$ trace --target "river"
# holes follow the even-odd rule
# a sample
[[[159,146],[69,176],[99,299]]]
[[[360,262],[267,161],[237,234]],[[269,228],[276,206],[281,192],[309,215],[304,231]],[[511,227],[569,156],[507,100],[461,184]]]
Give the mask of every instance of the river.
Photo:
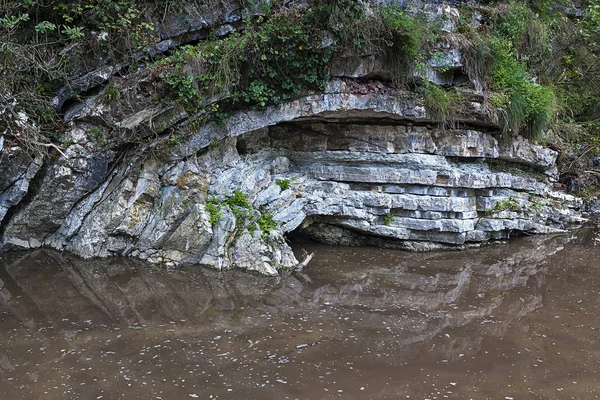
[[[559,235],[529,237],[461,252],[410,253],[396,250],[333,247],[299,242],[293,246],[316,254],[304,271],[280,278],[265,278],[237,271],[220,272],[197,267],[168,271],[130,259],[86,260],[48,250],[0,254],[0,399],[501,399],[591,399],[600,398],[600,229],[590,228]]]

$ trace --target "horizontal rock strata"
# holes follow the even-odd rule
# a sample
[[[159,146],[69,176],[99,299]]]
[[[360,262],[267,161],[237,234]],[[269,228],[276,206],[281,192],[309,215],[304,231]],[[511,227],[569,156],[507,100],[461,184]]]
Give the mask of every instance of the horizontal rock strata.
[[[200,264],[222,269],[235,267],[273,275],[280,269],[298,264],[284,236],[297,230],[324,242],[350,245],[369,244],[418,250],[453,247],[506,238],[516,233],[546,233],[559,231],[580,220],[580,203],[574,197],[553,192],[556,152],[519,138],[503,140],[484,115],[472,114],[472,120],[459,121],[453,129],[444,129],[428,116],[419,98],[404,92],[360,94],[345,82],[337,81],[323,94],[313,94],[260,111],[240,111],[222,125],[208,124],[189,135],[159,135],[136,146],[127,145],[135,133],[148,138],[149,120],[165,113],[150,103],[122,113],[122,120],[129,121],[128,128],[114,135],[108,143],[98,143],[89,132],[90,121],[113,112],[100,104],[102,93],[69,115],[74,128],[68,134],[69,145],[58,158],[41,169],[41,161],[22,156],[24,150],[14,146],[3,152],[0,209],[3,213],[1,244],[3,249],[49,247],[70,251],[85,257],[127,255],[169,265]],[[186,116],[170,111],[162,121],[183,131],[182,119]],[[230,200],[241,192],[247,204],[239,207]]]

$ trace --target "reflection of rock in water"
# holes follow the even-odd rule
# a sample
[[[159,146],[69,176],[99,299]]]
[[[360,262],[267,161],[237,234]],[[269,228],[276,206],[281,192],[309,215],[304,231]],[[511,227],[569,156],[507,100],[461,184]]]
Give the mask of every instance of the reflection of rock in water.
[[[309,278],[268,279],[238,272],[222,272],[200,269],[187,269],[171,272],[150,268],[132,259],[82,260],[55,252],[43,250],[13,255],[0,271],[0,313],[8,315],[3,326],[34,331],[50,326],[56,329],[71,329],[91,321],[112,326],[156,326],[172,322],[194,324],[234,320],[243,325],[246,317],[266,312],[317,315],[325,303],[342,317],[351,317],[356,329],[370,329],[394,318],[398,350],[409,354],[448,327],[459,329],[478,319],[494,316],[497,323],[489,325],[488,333],[501,335],[511,322],[541,306],[545,274],[544,262],[569,240],[565,236],[531,238],[505,246],[498,246],[458,253],[419,254],[369,249],[363,251],[366,267],[353,259],[356,249],[319,247],[319,252],[306,272]],[[450,358],[478,347],[483,331],[477,330],[453,339],[436,348]],[[255,323],[250,317],[248,325]]]

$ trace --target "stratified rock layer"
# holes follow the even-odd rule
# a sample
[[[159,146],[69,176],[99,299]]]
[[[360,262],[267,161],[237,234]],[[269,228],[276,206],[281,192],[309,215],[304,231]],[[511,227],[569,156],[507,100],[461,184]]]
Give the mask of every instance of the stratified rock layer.
[[[458,88],[462,96],[452,107],[453,128],[444,128],[437,117],[428,113],[420,95],[391,88],[393,64],[381,54],[343,54],[332,61],[330,72],[334,79],[323,92],[303,91],[298,98],[260,110],[237,111],[222,124],[200,122],[207,116],[170,100],[168,85],[150,65],[128,69],[125,64],[112,65],[109,56],[83,62],[78,47],[67,48],[64,53],[73,59],[74,74],[52,101],[70,127],[62,142],[62,151],[45,158],[31,157],[17,142],[0,137],[0,250],[49,246],[88,258],[124,255],[173,266],[198,263],[219,269],[239,268],[271,275],[298,264],[284,236],[297,230],[324,242],[349,245],[374,245],[419,250],[459,247],[509,237],[515,233],[553,233],[581,221],[581,202],[572,196],[554,192],[556,152],[518,137],[501,137],[493,116],[485,105],[482,84],[465,72],[460,46],[443,34],[430,58],[419,71],[407,71],[407,77]],[[132,49],[133,59],[165,52],[183,44],[244,29],[241,14],[259,15],[261,2],[251,5],[228,1],[213,9],[191,10],[183,4],[180,15],[165,14],[156,25],[157,43],[147,49]],[[454,32],[459,15],[458,8],[435,2],[411,1],[402,3],[407,12],[423,11],[426,17],[440,22],[441,32]],[[242,194],[243,201],[231,201]]]
[[[35,190],[27,190],[29,183],[40,167],[40,162],[15,157],[23,151],[14,146],[3,160],[1,210],[11,217],[2,221],[2,247],[6,249],[48,246],[88,257],[126,255],[169,265],[200,264],[222,269],[235,267],[272,275],[282,268],[292,267],[298,263],[284,238],[287,233],[298,230],[324,242],[351,245],[369,244],[418,250],[465,245],[509,237],[513,232],[544,233],[560,231],[573,222],[580,222],[579,203],[574,197],[553,192],[556,153],[519,137],[503,141],[474,101],[469,119],[460,120],[454,129],[443,129],[426,114],[420,99],[412,94],[382,90],[366,94],[342,81],[334,81],[325,93],[313,94],[261,111],[238,112],[223,125],[207,124],[191,135],[160,135],[137,146],[126,145],[133,135],[147,138],[159,119],[163,130],[170,126],[184,132],[186,117],[176,107],[139,102],[139,107],[118,114],[102,101],[102,93],[67,114],[73,125],[68,140],[70,146],[36,176]],[[90,133],[91,120],[117,115],[129,125],[105,143],[96,141]],[[243,210],[227,201],[239,190],[246,195],[249,205]],[[276,226],[264,226],[271,216]]]

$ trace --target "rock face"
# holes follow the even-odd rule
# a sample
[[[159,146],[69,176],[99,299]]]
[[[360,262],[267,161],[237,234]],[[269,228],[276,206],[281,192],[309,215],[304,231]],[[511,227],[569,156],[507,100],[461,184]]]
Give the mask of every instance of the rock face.
[[[29,156],[25,150],[18,146],[5,147],[4,137],[0,135],[0,221],[3,221],[9,209],[18,204],[28,192],[29,186],[31,181],[38,172],[42,165],[41,157]]]
[[[555,152],[521,139],[504,141],[482,117],[454,129],[444,129],[430,119],[417,98],[406,93],[384,94],[359,94],[343,81],[336,81],[326,93],[310,95],[263,111],[239,112],[223,125],[204,125],[195,134],[175,140],[162,136],[142,146],[121,146],[118,139],[106,149],[74,129],[72,143],[59,158],[47,165],[30,195],[3,224],[3,248],[29,248],[48,246],[88,257],[126,255],[169,265],[200,264],[222,269],[235,267],[272,275],[297,263],[284,235],[297,229],[326,243],[352,245],[371,244],[417,250],[464,245],[505,238],[516,232],[537,233],[555,232],[580,219],[579,202],[571,196],[552,192],[551,180],[555,177]],[[13,148],[3,162],[3,211],[21,201],[34,174],[41,168],[38,162],[17,157],[21,149]],[[74,120],[75,126],[84,126],[92,113],[111,112],[98,106],[80,112]],[[246,204],[236,205],[230,199],[242,192]]]
[[[0,250],[49,246],[88,258],[125,255],[172,266],[199,264],[221,269],[238,268],[273,275],[298,263],[284,237],[295,230],[327,243],[350,245],[374,245],[419,250],[464,246],[509,237],[515,233],[553,233],[581,221],[581,202],[574,197],[553,191],[557,153],[519,137],[503,137],[485,109],[477,82],[470,82],[471,88],[453,116],[453,128],[443,127],[417,94],[392,89],[383,82],[390,71],[384,60],[368,53],[358,58],[335,60],[331,73],[336,77],[323,92],[306,92],[297,98],[262,110],[238,111],[222,124],[197,124],[202,115],[192,115],[180,105],[166,99],[164,83],[146,68],[115,78],[114,68],[99,61],[96,69],[88,71],[55,99],[56,106],[68,104],[63,116],[71,126],[64,139],[62,151],[41,160],[0,134]],[[159,29],[164,41],[162,50],[205,37],[208,25],[218,26],[222,36],[240,20],[234,8],[211,21],[185,19],[186,23],[167,23]],[[420,78],[447,85],[465,83],[460,50],[449,44],[439,44],[436,58],[429,61]],[[426,12],[445,16],[444,31],[453,31],[457,9],[429,4]],[[109,95],[107,87],[98,87],[108,78],[120,96]],[[81,100],[64,103],[80,92]]]

